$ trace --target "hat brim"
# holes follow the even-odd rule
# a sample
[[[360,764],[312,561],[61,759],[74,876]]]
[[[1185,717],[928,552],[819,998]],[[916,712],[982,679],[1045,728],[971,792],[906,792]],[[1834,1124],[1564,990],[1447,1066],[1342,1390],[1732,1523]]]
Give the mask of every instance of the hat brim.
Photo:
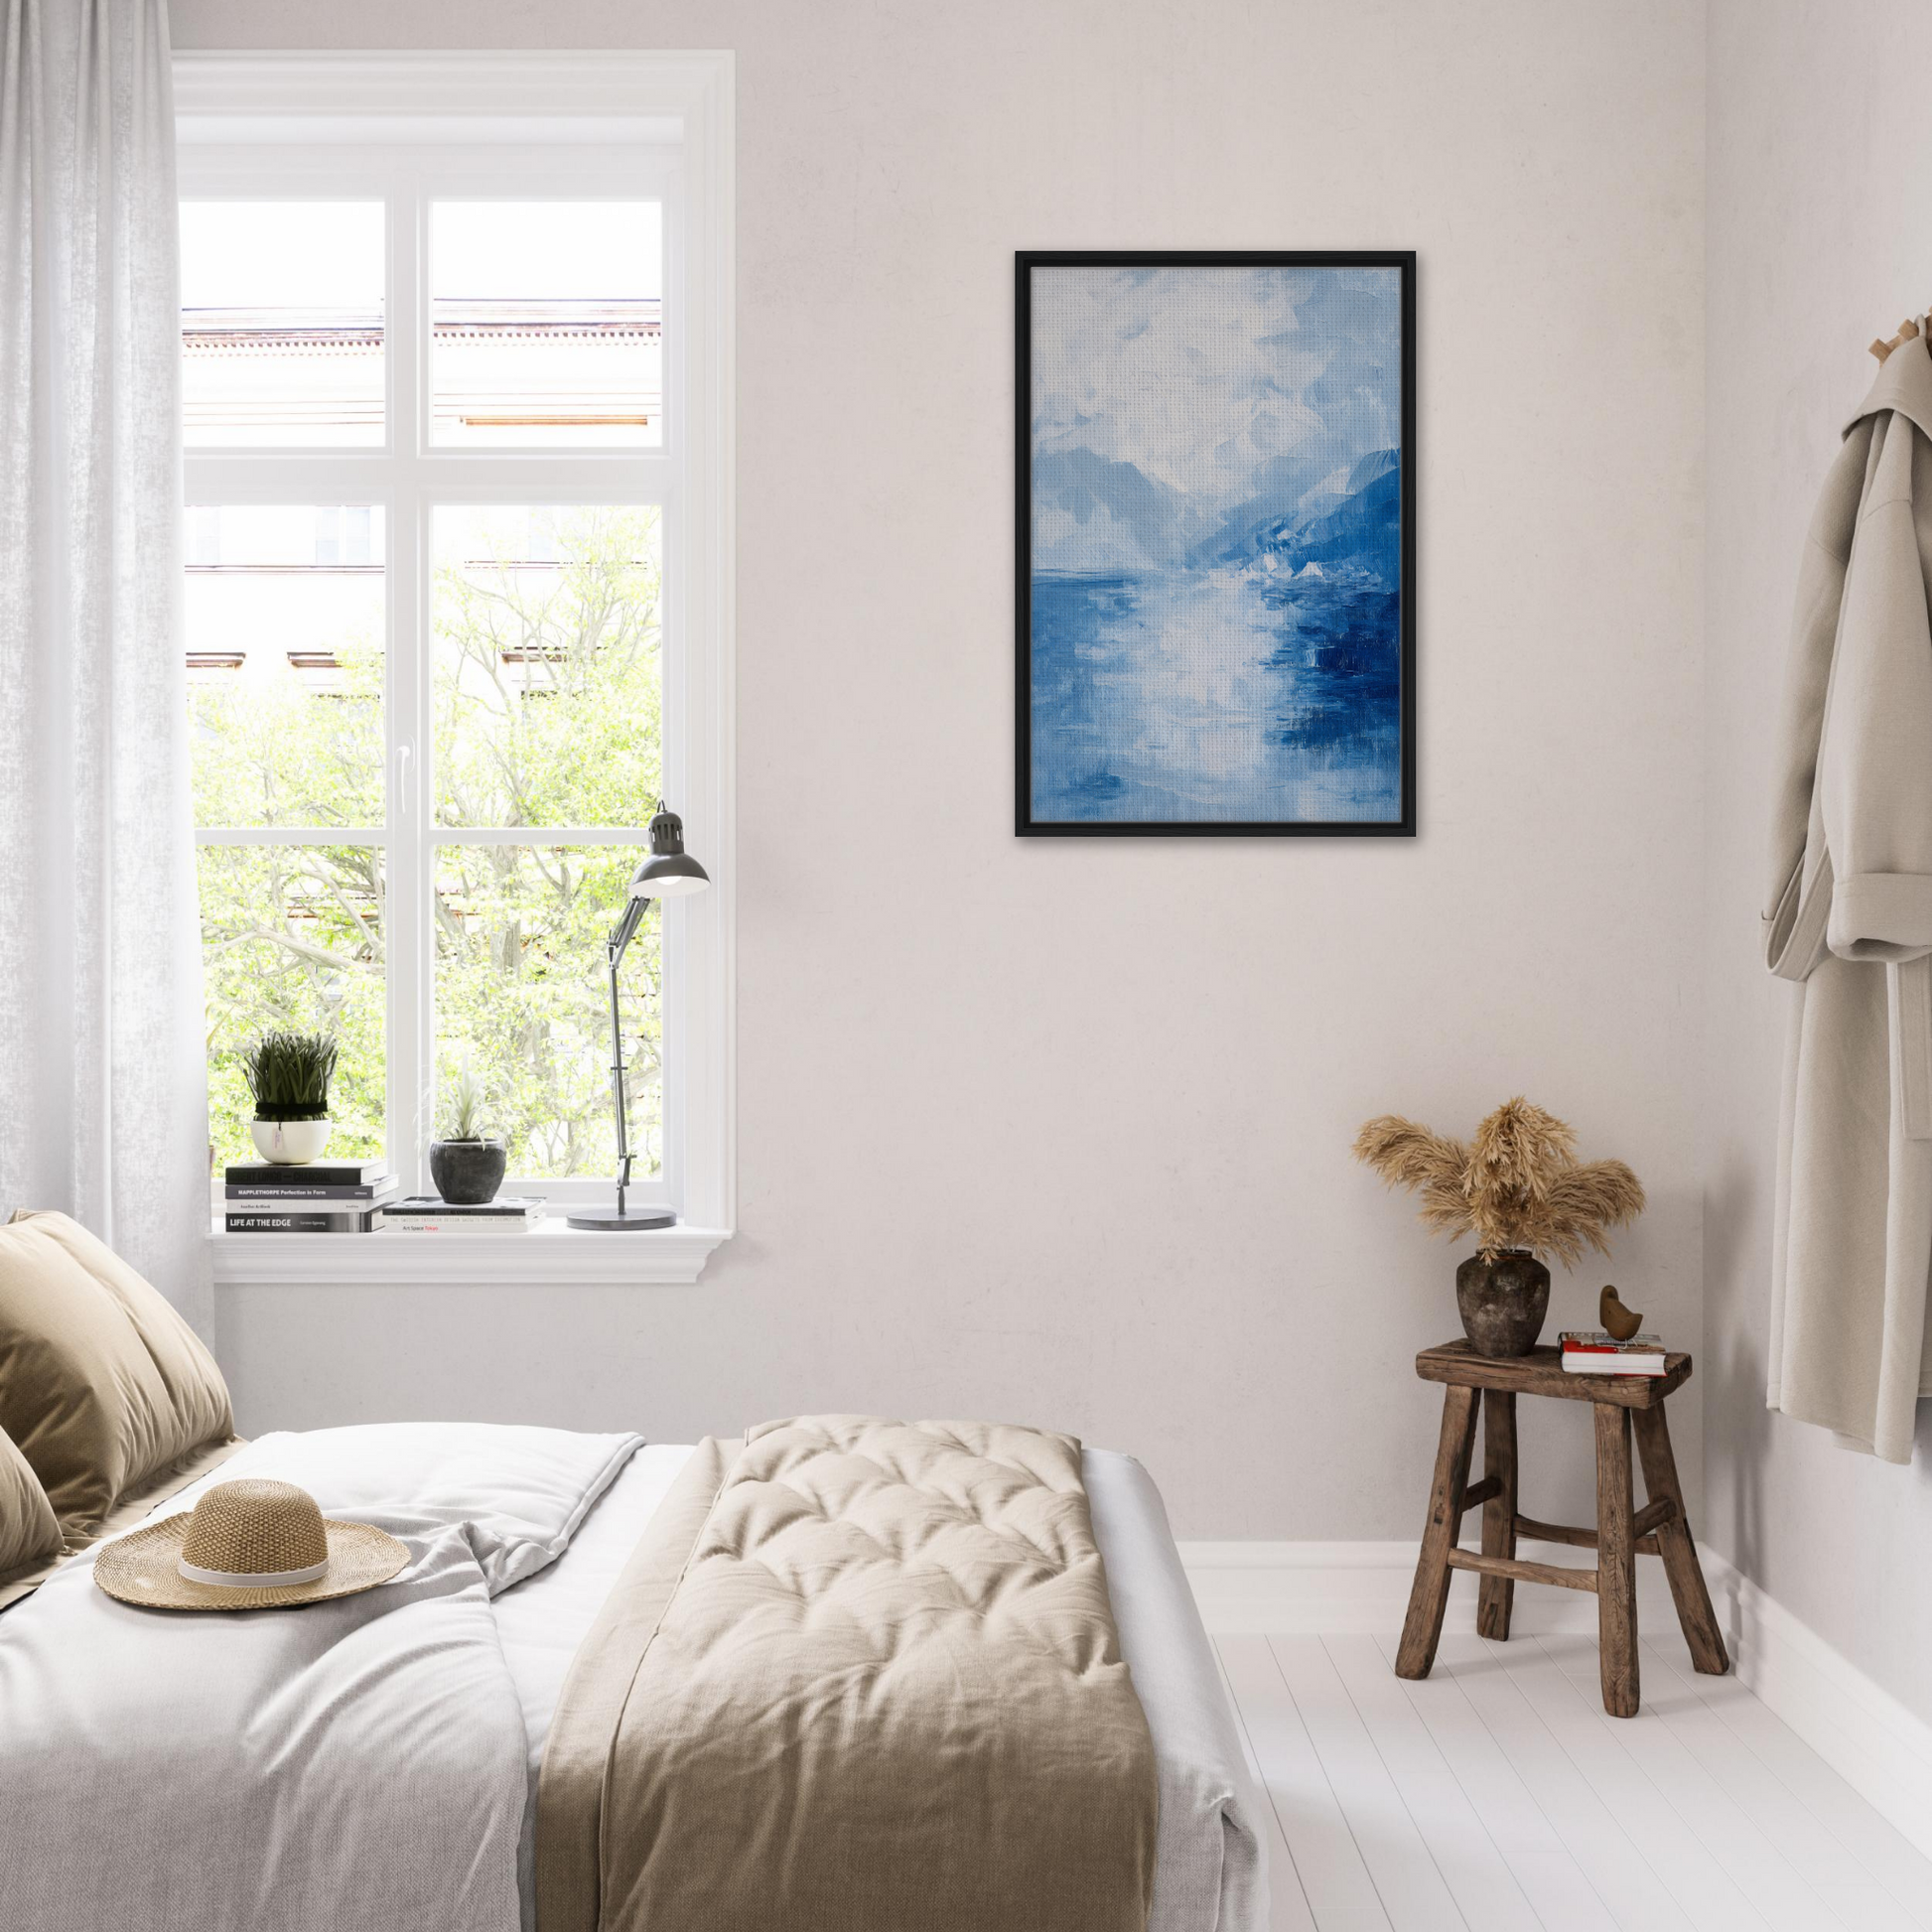
[[[392,1580],[410,1561],[410,1551],[401,1541],[368,1524],[323,1519],[330,1553],[327,1573],[309,1583],[269,1587],[230,1587],[198,1583],[181,1576],[178,1566],[191,1515],[184,1511],[102,1547],[94,1561],[93,1582],[117,1600],[140,1606],[190,1610],[238,1610],[305,1605],[360,1592]]]

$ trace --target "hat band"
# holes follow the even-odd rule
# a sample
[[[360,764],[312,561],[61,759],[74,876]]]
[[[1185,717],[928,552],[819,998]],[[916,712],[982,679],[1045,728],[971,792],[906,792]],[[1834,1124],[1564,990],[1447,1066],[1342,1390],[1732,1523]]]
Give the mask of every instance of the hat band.
[[[292,1586],[318,1581],[325,1576],[329,1568],[329,1559],[303,1568],[277,1572],[239,1573],[210,1570],[193,1564],[184,1557],[178,1561],[179,1574],[185,1579],[198,1584],[238,1588],[256,1588]]]

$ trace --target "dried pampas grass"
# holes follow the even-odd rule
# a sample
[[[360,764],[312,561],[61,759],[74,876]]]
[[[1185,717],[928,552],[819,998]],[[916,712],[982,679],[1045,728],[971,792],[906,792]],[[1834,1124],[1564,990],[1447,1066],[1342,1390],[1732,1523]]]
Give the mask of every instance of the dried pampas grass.
[[[1353,1154],[1389,1182],[1419,1193],[1424,1224],[1450,1238],[1473,1233],[1486,1259],[1508,1249],[1526,1249],[1575,1267],[1588,1245],[1607,1255],[1607,1231],[1634,1218],[1645,1207],[1644,1189],[1633,1172],[1619,1161],[1577,1162],[1575,1132],[1564,1122],[1518,1095],[1485,1118],[1468,1144],[1393,1115],[1365,1122],[1354,1143]]]
[[[1364,1124],[1352,1149],[1356,1158],[1375,1169],[1391,1185],[1401,1185],[1421,1194],[1421,1217],[1430,1228],[1451,1236],[1468,1228],[1468,1204],[1465,1185],[1472,1151],[1458,1140],[1434,1134],[1431,1130],[1398,1116],[1381,1116]]]

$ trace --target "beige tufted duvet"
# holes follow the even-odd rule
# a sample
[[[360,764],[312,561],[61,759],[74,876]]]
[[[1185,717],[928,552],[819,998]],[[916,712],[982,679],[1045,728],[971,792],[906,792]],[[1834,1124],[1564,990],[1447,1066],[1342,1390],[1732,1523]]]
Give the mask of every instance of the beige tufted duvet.
[[[578,1654],[552,1728],[538,1798],[536,1883],[539,1932],[633,1932],[668,1925],[764,1932],[781,1900],[786,1926],[806,1932],[1142,1932],[1153,1892],[1158,1800],[1153,1744],[1119,1645],[1073,1440],[1019,1428],[831,1417],[764,1425],[739,1444],[706,1443],[690,1460]]]

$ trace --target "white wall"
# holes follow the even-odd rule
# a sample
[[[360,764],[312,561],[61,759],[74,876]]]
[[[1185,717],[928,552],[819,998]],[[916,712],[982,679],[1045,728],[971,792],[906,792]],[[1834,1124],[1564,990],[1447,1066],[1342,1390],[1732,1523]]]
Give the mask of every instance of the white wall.
[[[1709,434],[1711,498],[1706,695],[1709,840],[1706,1377],[1707,1536],[1783,1604],[1914,1710],[1932,1721],[1932,1646],[1925,1641],[1925,1604],[1932,1599],[1932,1408],[1921,1406],[1917,1460],[1903,1469],[1839,1449],[1825,1433],[1764,1412],[1765,1337],[1780,1052],[1789,989],[1765,975],[1757,942],[1770,783],[1769,758],[1800,546],[1838,436],[1876,372],[1864,345],[1932,302],[1932,122],[1925,81],[1932,72],[1932,16],[1919,9],[1771,0],[1717,0],[1712,9],[1709,162]]]
[[[741,1235],[694,1290],[234,1289],[222,1295],[219,1337],[246,1428],[449,1413],[637,1427],[670,1439],[808,1407],[988,1414],[1055,1425],[1144,1456],[1185,1536],[1375,1538],[1417,1534],[1438,1415],[1412,1352],[1454,1331],[1452,1256],[1346,1157],[1358,1121],[1392,1107],[1458,1130],[1521,1088],[1638,1168],[1654,1205],[1613,1264],[1560,1284],[1550,1326],[1586,1318],[1605,1278],[1675,1337],[1699,1331],[1701,1209],[1695,1151],[1700,963],[1704,19],[1700,5],[1349,4],[1317,0],[986,0],[954,7],[603,0],[173,0],[179,47],[728,46],[741,56]],[[1017,842],[1012,835],[1011,259],[1016,246],[1413,246],[1421,252],[1421,827],[1419,842]],[[1587,1511],[1586,1428],[1566,1409],[1525,1418],[1535,1512]],[[1679,1399],[1680,1460],[1699,1468],[1696,1403]]]

